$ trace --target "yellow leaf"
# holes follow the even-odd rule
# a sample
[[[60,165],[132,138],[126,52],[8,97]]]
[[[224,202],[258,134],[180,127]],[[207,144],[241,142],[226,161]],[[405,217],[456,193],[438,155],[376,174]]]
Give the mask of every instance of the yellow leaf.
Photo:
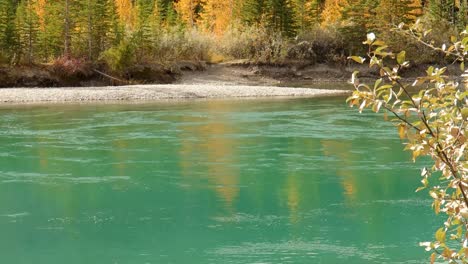
[[[442,227],[438,229],[435,235],[436,240],[441,243],[444,243],[446,238],[446,232],[444,228]]]
[[[440,204],[439,200],[435,200],[433,204],[435,214],[438,215],[440,212]]]
[[[401,51],[397,56],[397,63],[401,65],[402,64],[404,63],[406,57],[406,53],[405,51]]]
[[[437,256],[435,252],[431,254],[430,260],[430,264],[434,264],[436,259],[436,255]]]
[[[358,63],[362,64],[365,60],[365,58],[358,56],[350,56],[349,59],[351,59]]]
[[[406,135],[406,129],[407,131],[406,125],[402,124],[401,123],[398,127],[398,132],[400,139],[404,139]]]
[[[464,120],[468,120],[468,108],[464,108],[461,110],[462,116],[462,117]]]

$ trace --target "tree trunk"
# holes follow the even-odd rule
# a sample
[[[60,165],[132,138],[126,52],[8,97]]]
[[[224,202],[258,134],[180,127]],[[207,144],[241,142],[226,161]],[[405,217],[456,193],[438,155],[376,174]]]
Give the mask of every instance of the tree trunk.
[[[65,11],[64,18],[65,22],[64,29],[64,56],[65,58],[69,58],[70,57],[71,45],[70,26],[70,1],[72,0],[65,0]]]
[[[92,12],[91,4],[91,0],[89,0],[87,1],[88,15],[87,19],[88,33],[88,59],[92,61],[92,39],[92,16],[91,12]]]

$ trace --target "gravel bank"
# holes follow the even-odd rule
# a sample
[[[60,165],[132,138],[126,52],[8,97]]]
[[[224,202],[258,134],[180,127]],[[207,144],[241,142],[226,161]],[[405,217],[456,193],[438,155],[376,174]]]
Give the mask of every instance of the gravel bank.
[[[297,96],[308,97],[342,95],[349,93],[347,91],[339,90],[326,90],[302,88],[273,87],[267,86],[241,86],[219,85],[135,85],[131,86],[107,87],[88,87],[66,88],[10,88],[0,89],[0,102],[7,103],[66,102],[105,101],[129,101],[182,99],[201,98],[226,98],[249,97],[290,97]]]

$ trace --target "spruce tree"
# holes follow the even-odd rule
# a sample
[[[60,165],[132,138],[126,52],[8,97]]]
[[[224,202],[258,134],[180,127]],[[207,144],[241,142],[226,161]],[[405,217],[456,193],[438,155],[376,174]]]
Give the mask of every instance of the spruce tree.
[[[108,10],[109,28],[107,33],[106,31],[106,48],[112,47],[118,45],[122,40],[124,36],[124,28],[120,21],[119,16],[118,18],[118,13],[116,4],[114,0],[108,0]]]
[[[363,37],[370,31],[374,31],[374,21],[376,14],[375,9],[378,5],[379,1],[375,0],[353,0],[355,1],[350,1],[349,5],[344,8],[341,20],[342,26],[339,30],[344,39],[345,43],[347,43],[348,49],[351,54],[358,54],[364,52],[362,42]]]
[[[243,15],[242,19],[247,25],[254,26],[262,25],[275,32],[281,33],[287,36],[293,36],[296,31],[296,27],[294,19],[294,7],[291,0],[246,0],[243,9]]]
[[[268,25],[276,32],[280,32],[286,36],[290,37],[294,35],[296,31],[296,27],[294,19],[295,16],[291,0],[269,0],[267,5],[268,9]]]
[[[468,9],[468,1],[466,0],[460,0],[460,5],[457,14],[457,26],[460,31],[464,30],[468,23],[468,13],[467,15]]]
[[[34,55],[37,44],[37,40],[38,32],[39,21],[38,16],[35,9],[36,1],[34,0],[23,0],[19,5],[17,9],[16,16],[16,25],[18,33],[17,35],[20,48],[20,55],[22,55],[27,63],[32,64],[34,60]]]
[[[381,31],[385,30],[389,30],[402,22],[406,24],[412,22],[412,17],[411,15],[415,8],[412,4],[412,0],[381,0],[375,10],[376,15],[376,19],[374,20],[375,28]]]
[[[163,7],[162,12],[164,12],[164,15],[162,15],[163,20],[165,23],[167,27],[175,26],[179,24],[179,21],[176,10],[175,9],[174,3],[171,1],[169,1],[169,3]]]
[[[76,28],[73,32],[73,41],[76,52],[91,61],[98,59],[101,53],[112,46],[117,45],[120,40],[122,34],[122,30],[116,12],[116,7],[113,0],[82,0],[74,6],[79,8],[76,12],[77,15],[74,17]]]
[[[64,41],[63,37],[63,10],[62,6],[59,2],[51,1],[47,1],[44,7],[42,20],[43,24],[38,33],[38,51],[42,60],[47,61],[56,58],[60,56],[63,50]]]
[[[16,10],[16,5],[13,0],[0,0],[0,55],[8,59],[12,57],[15,52],[17,45],[15,18]]]
[[[153,28],[151,24],[151,20],[153,12],[154,6],[154,2],[150,0],[137,0],[135,4],[136,16],[136,21],[135,30],[132,36],[133,43],[138,43],[137,50],[138,58],[143,58],[151,52],[153,35]]]
[[[455,2],[454,0],[429,0],[428,8],[428,12],[429,14],[435,21],[440,20],[445,20],[449,22],[450,23],[455,24],[456,20],[456,13],[455,11],[456,7]]]
[[[248,25],[259,25],[264,23],[264,18],[266,13],[267,7],[267,1],[269,0],[246,0],[243,6],[242,11],[242,21]]]
[[[302,33],[307,31],[313,26],[319,23],[320,19],[320,4],[318,0],[294,0],[293,3],[294,3],[295,17],[295,22],[297,26],[298,31]]]

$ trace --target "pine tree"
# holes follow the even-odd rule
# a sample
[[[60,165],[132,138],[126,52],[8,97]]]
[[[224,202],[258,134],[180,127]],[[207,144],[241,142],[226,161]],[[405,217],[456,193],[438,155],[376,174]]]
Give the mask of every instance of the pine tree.
[[[296,27],[294,19],[294,6],[291,0],[247,0],[244,4],[243,10],[244,12],[242,20],[248,25],[261,25],[266,27],[273,31],[282,33],[287,36],[292,36],[296,31]]]
[[[280,32],[285,35],[290,37],[294,35],[296,31],[296,27],[294,19],[295,16],[293,6],[291,0],[270,0],[266,3],[268,3],[268,25],[276,32]]]
[[[381,0],[375,10],[376,14],[375,24],[375,28],[381,31],[390,29],[396,26],[402,22],[406,24],[410,23],[412,20],[412,13],[414,10],[413,4],[411,0]]]
[[[242,8],[242,21],[248,25],[259,25],[263,24],[265,19],[265,15],[267,11],[267,1],[269,0],[246,0]]]
[[[107,46],[110,47],[118,45],[122,40],[124,36],[124,28],[121,23],[119,18],[117,6],[114,0],[109,0],[108,3],[109,7],[108,8],[109,26],[109,30],[106,34],[107,40]]]
[[[111,28],[115,25],[113,25],[115,17],[114,0],[94,0],[94,7],[93,18],[91,21],[93,25],[92,28],[92,33],[91,35],[94,40],[94,45],[92,45],[92,54],[91,59],[94,60],[98,57],[100,53],[109,48],[111,43],[114,43],[115,36],[107,34],[112,31]]]
[[[164,20],[167,27],[174,26],[178,24],[179,24],[179,20],[176,9],[173,2],[172,1],[168,1],[170,2],[166,5],[165,4],[164,13],[163,20]]]
[[[295,20],[298,28],[299,32],[305,32],[320,21],[320,3],[316,0],[294,0],[294,8],[296,16]]]
[[[18,32],[18,40],[21,51],[20,54],[24,55],[27,63],[32,64],[34,60],[34,55],[37,44],[38,29],[39,23],[39,18],[36,12],[36,6],[37,2],[33,0],[23,0],[19,5],[17,9],[16,18],[16,25]]]
[[[265,15],[267,11],[267,1],[269,0],[246,0],[244,3],[242,10],[242,21],[248,25],[252,26],[253,25],[259,25],[263,24],[265,19]]]
[[[122,34],[122,30],[116,12],[117,9],[113,0],[81,0],[76,3],[74,7],[76,10],[74,13],[74,18],[73,43],[76,54],[86,58],[91,61],[98,59],[101,53],[113,45],[117,45]]]
[[[362,43],[363,37],[370,31],[374,31],[376,13],[376,9],[379,3],[379,0],[353,0],[353,2],[350,1],[349,5],[344,8],[341,21],[342,25],[340,29],[341,34],[344,38],[349,50],[351,54],[358,54],[363,52],[363,47]]]
[[[135,11],[136,13],[135,18],[136,18],[135,29],[132,38],[133,42],[138,43],[137,52],[138,58],[143,58],[151,52],[153,36],[154,32],[151,23],[151,19],[153,14],[153,10],[155,5],[153,1],[149,0],[137,0],[135,4]]]
[[[11,58],[14,53],[15,47],[17,47],[16,36],[16,27],[15,22],[16,6],[12,0],[0,0],[0,54],[6,58]]]
[[[56,58],[60,56],[63,50],[64,41],[63,37],[63,18],[62,7],[60,3],[53,1],[43,1],[41,7],[42,11],[38,13],[40,22],[40,29],[38,33],[38,51],[42,60],[48,61],[52,59]]]
[[[457,26],[460,31],[464,30],[466,26],[468,23],[468,0],[460,0],[460,1],[457,14]]]
[[[72,6],[73,0],[64,0],[64,6],[63,10],[64,18],[64,32],[63,36],[64,40],[64,48],[63,57],[68,58],[71,56],[71,42],[72,32],[71,34],[73,24],[72,17]]]
[[[453,0],[429,0],[428,7],[428,12],[429,14],[435,21],[443,19],[453,24],[455,24],[456,20],[457,19],[455,10],[456,8],[455,1]]]

